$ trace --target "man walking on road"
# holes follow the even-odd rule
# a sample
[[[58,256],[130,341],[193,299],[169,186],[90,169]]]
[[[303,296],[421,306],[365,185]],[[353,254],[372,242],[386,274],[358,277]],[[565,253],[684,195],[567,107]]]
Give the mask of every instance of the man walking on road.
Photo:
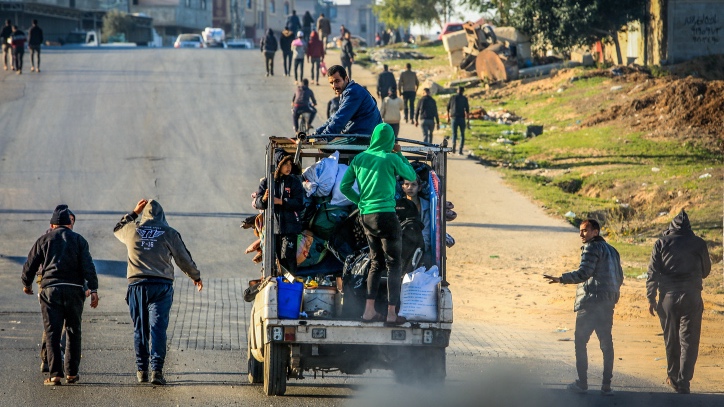
[[[389,71],[388,65],[384,64],[383,67],[383,72],[379,73],[377,84],[377,95],[379,100],[381,101],[390,94],[390,89],[396,89],[396,81],[393,73]]]
[[[11,51],[12,49],[7,39],[12,35],[12,20],[8,19],[0,32],[0,40],[2,49],[3,63],[4,70],[8,70],[8,59],[9,55],[12,59]],[[14,66],[11,65],[14,71]]]
[[[432,138],[435,127],[439,130],[440,126],[436,102],[432,97],[428,88],[424,88],[425,95],[420,99],[414,118],[415,126],[421,125],[423,133],[424,143],[432,143],[433,138]],[[421,119],[423,123],[419,123]]]
[[[365,310],[362,316],[363,322],[373,322],[382,321],[384,317],[374,309],[384,264],[387,268],[388,307],[385,325],[399,325],[407,321],[397,316],[396,306],[399,300],[401,284],[401,267],[402,235],[400,223],[395,210],[396,175],[413,182],[417,176],[409,161],[401,154],[400,145],[395,143],[395,137],[392,129],[386,122],[375,126],[368,149],[354,157],[340,184],[340,191],[359,207],[361,219],[369,245],[370,270],[368,276]],[[352,187],[356,181],[359,187],[359,194]]]
[[[689,394],[700,342],[703,308],[703,301],[701,295],[703,279],[709,275],[711,268],[711,262],[705,241],[693,233],[687,214],[682,209],[659,240],[655,243],[648,268],[647,293],[650,314],[654,316],[654,310],[658,314],[663,332],[667,359],[667,384],[680,394]],[[656,301],[657,290],[659,294],[658,305]]]
[[[453,145],[452,149],[454,154],[456,150],[457,132],[460,131],[460,143],[459,154],[463,154],[465,131],[469,118],[469,105],[467,97],[463,95],[464,91],[464,87],[459,87],[457,94],[450,98],[447,107],[448,123],[452,122],[452,137]]]
[[[44,381],[44,385],[60,385],[64,372],[66,376],[66,383],[76,383],[79,379],[79,368],[81,356],[81,329],[83,306],[85,299],[84,282],[91,291],[91,308],[97,307],[99,299],[97,292],[98,284],[96,272],[87,241],[80,235],[72,231],[73,226],[68,205],[58,205],[53,213],[50,223],[51,231],[40,237],[34,245],[29,254],[22,273],[23,291],[29,295],[33,295],[32,284],[38,274],[40,277],[40,304],[45,330],[49,376]],[[64,326],[66,331],[65,363],[61,353],[61,339]]]
[[[595,331],[600,343],[600,347],[603,353],[603,377],[601,391],[602,395],[612,395],[611,380],[613,375],[614,353],[612,331],[614,308],[620,296],[620,287],[623,281],[623,271],[621,266],[619,253],[600,236],[600,225],[596,220],[588,219],[581,222],[579,234],[583,243],[580,265],[578,269],[558,277],[543,275],[551,283],[567,284],[578,284],[574,309],[577,313],[575,332],[575,351],[578,380],[568,385],[569,390],[578,393],[584,393],[588,391],[587,372],[588,368],[587,347],[591,334]]]
[[[28,48],[30,49],[31,57],[31,71],[40,72],[40,58],[41,46],[44,41],[43,30],[38,26],[38,22],[35,18],[32,22],[32,26],[28,33]],[[35,62],[37,57],[37,63]]]
[[[274,55],[277,50],[278,46],[277,41],[271,28],[269,28],[265,37],[261,39],[260,45],[260,49],[263,54],[265,58],[266,76],[274,76]]]
[[[415,99],[419,84],[418,78],[415,72],[411,70],[411,63],[406,63],[406,70],[399,74],[398,89],[399,93],[403,98],[404,103],[405,101],[404,116],[405,122],[408,123],[408,117],[411,121],[415,111]],[[409,110],[409,116],[407,115]]]
[[[127,214],[115,225],[114,232],[116,238],[126,245],[128,258],[127,277],[129,283],[126,297],[134,327],[134,341],[137,369],[137,379],[139,383],[148,382],[149,356],[151,370],[151,383],[158,385],[166,385],[163,370],[166,353],[166,334],[173,297],[174,268],[172,258],[184,274],[193,280],[199,292],[203,289],[203,285],[199,271],[184,243],[179,233],[167,224],[162,206],[157,201],[141,199],[132,212]],[[141,222],[135,221],[142,213]]]
[[[326,18],[324,13],[321,13],[316,23],[316,28],[319,35],[320,39],[323,43],[325,52],[327,48],[328,38],[331,33],[331,25],[329,19]]]
[[[13,69],[17,72],[18,76],[22,74],[23,61],[25,49],[26,37],[25,33],[16,26],[12,26],[11,43],[12,51]]]

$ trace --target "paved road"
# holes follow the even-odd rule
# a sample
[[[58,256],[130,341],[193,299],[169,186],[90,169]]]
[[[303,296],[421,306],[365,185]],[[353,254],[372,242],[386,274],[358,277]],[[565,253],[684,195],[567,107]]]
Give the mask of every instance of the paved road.
[[[258,273],[242,253],[253,237],[237,225],[250,211],[249,194],[256,188],[264,160],[265,135],[288,135],[291,126],[288,106],[294,86],[288,77],[265,78],[259,52],[234,50],[107,50],[45,51],[42,74],[14,75],[0,71],[0,275],[6,283],[0,287],[0,406],[35,406],[51,400],[57,406],[144,405],[247,405],[251,404],[316,406],[388,404],[415,405],[608,405],[677,404],[660,386],[621,376],[620,392],[612,401],[593,394],[581,398],[562,391],[573,373],[571,343],[557,342],[556,334],[513,331],[503,326],[481,326],[457,320],[448,358],[448,383],[444,391],[397,387],[388,373],[375,371],[358,378],[335,374],[290,383],[287,397],[267,398],[246,381],[245,331],[249,307],[239,298],[243,286]],[[81,385],[43,388],[37,355],[41,326],[36,298],[22,294],[19,273],[31,244],[46,230],[53,206],[67,202],[77,215],[76,230],[87,238],[100,275],[100,307],[85,310]],[[131,327],[125,302],[125,249],[111,234],[115,222],[141,198],[157,198],[166,208],[168,221],[179,230],[204,275],[205,290],[198,294],[182,274],[175,284],[175,299],[169,330],[167,372],[169,387],[136,386]],[[693,405],[721,405],[721,397],[698,394],[688,399]],[[328,87],[315,88],[323,105],[331,94]]]

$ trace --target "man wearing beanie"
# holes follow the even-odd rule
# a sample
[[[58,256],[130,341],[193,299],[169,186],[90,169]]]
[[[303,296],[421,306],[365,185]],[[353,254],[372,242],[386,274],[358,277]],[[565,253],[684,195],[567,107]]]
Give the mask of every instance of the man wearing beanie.
[[[85,299],[84,282],[91,291],[91,308],[97,307],[99,299],[97,292],[98,280],[87,241],[80,235],[72,231],[71,213],[67,205],[58,205],[53,213],[50,223],[51,230],[38,239],[31,250],[22,272],[23,291],[29,295],[33,295],[32,284],[37,274],[40,276],[40,293],[39,297],[47,342],[47,353],[49,368],[49,377],[44,380],[44,385],[60,385],[65,372],[67,383],[76,383],[79,379],[79,367],[81,355],[81,324],[83,307]],[[62,331],[65,324],[67,336],[64,367],[60,348]]]
[[[166,385],[163,370],[166,353],[166,334],[173,297],[174,266],[171,258],[192,281],[200,292],[203,286],[199,271],[179,233],[168,225],[163,209],[157,201],[142,199],[137,204],[133,212],[126,214],[114,228],[115,237],[126,245],[128,258],[127,277],[129,284],[126,297],[134,327],[134,341],[137,369],[137,381],[141,383],[148,382],[149,358],[151,371],[151,383],[158,385]],[[135,221],[141,215],[140,223]]]

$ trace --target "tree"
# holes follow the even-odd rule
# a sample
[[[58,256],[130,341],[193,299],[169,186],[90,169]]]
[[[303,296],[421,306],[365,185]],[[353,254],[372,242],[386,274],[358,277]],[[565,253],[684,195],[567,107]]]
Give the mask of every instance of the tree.
[[[520,0],[514,14],[514,25],[523,32],[527,33],[539,44],[549,44],[553,49],[565,51],[577,46],[589,46],[596,42],[609,37],[614,41],[616,48],[618,63],[622,63],[621,51],[617,33],[630,22],[643,20],[646,14],[646,0],[590,0],[585,2],[578,0]]]
[[[411,24],[418,24],[424,26],[429,27],[435,24],[442,27],[448,16],[452,7],[452,0],[384,0],[379,4],[373,6],[373,10],[378,17],[379,21],[383,23],[388,27],[393,28],[405,27]]]
[[[460,4],[466,5],[472,9],[483,13],[487,13],[494,9],[495,13],[493,20],[497,26],[507,26],[511,25],[511,13],[516,2],[515,0],[460,0]]]
[[[127,35],[129,31],[133,28],[133,24],[132,16],[126,13],[114,9],[107,12],[103,18],[103,30],[102,37],[104,42],[108,42],[110,38],[119,36],[120,34]]]

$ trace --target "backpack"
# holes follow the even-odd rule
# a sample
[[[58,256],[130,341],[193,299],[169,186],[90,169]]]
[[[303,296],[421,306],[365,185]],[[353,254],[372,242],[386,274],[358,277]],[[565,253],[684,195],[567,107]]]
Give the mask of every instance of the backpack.
[[[342,312],[342,316],[356,319],[360,317],[364,311],[366,295],[367,277],[370,266],[370,262],[367,251],[362,251],[348,256],[345,260],[343,270],[343,292],[344,296]]]
[[[348,206],[335,206],[327,202],[318,206],[318,207],[313,217],[310,222],[310,229],[314,234],[316,236],[324,240],[329,240],[338,224],[339,224],[347,218],[352,210],[352,207]]]
[[[421,220],[416,205],[410,200],[404,198],[396,201],[396,211],[401,223],[401,238],[402,242],[401,265],[401,271],[403,275],[410,272],[415,269],[424,249],[424,240],[423,233],[424,225]],[[419,250],[420,253],[416,256],[415,253]]]
[[[359,210],[356,209],[350,213],[348,217],[339,223],[334,230],[326,245],[331,254],[337,258],[340,262],[345,262],[348,257],[368,247],[368,244],[364,229],[359,220]]]

